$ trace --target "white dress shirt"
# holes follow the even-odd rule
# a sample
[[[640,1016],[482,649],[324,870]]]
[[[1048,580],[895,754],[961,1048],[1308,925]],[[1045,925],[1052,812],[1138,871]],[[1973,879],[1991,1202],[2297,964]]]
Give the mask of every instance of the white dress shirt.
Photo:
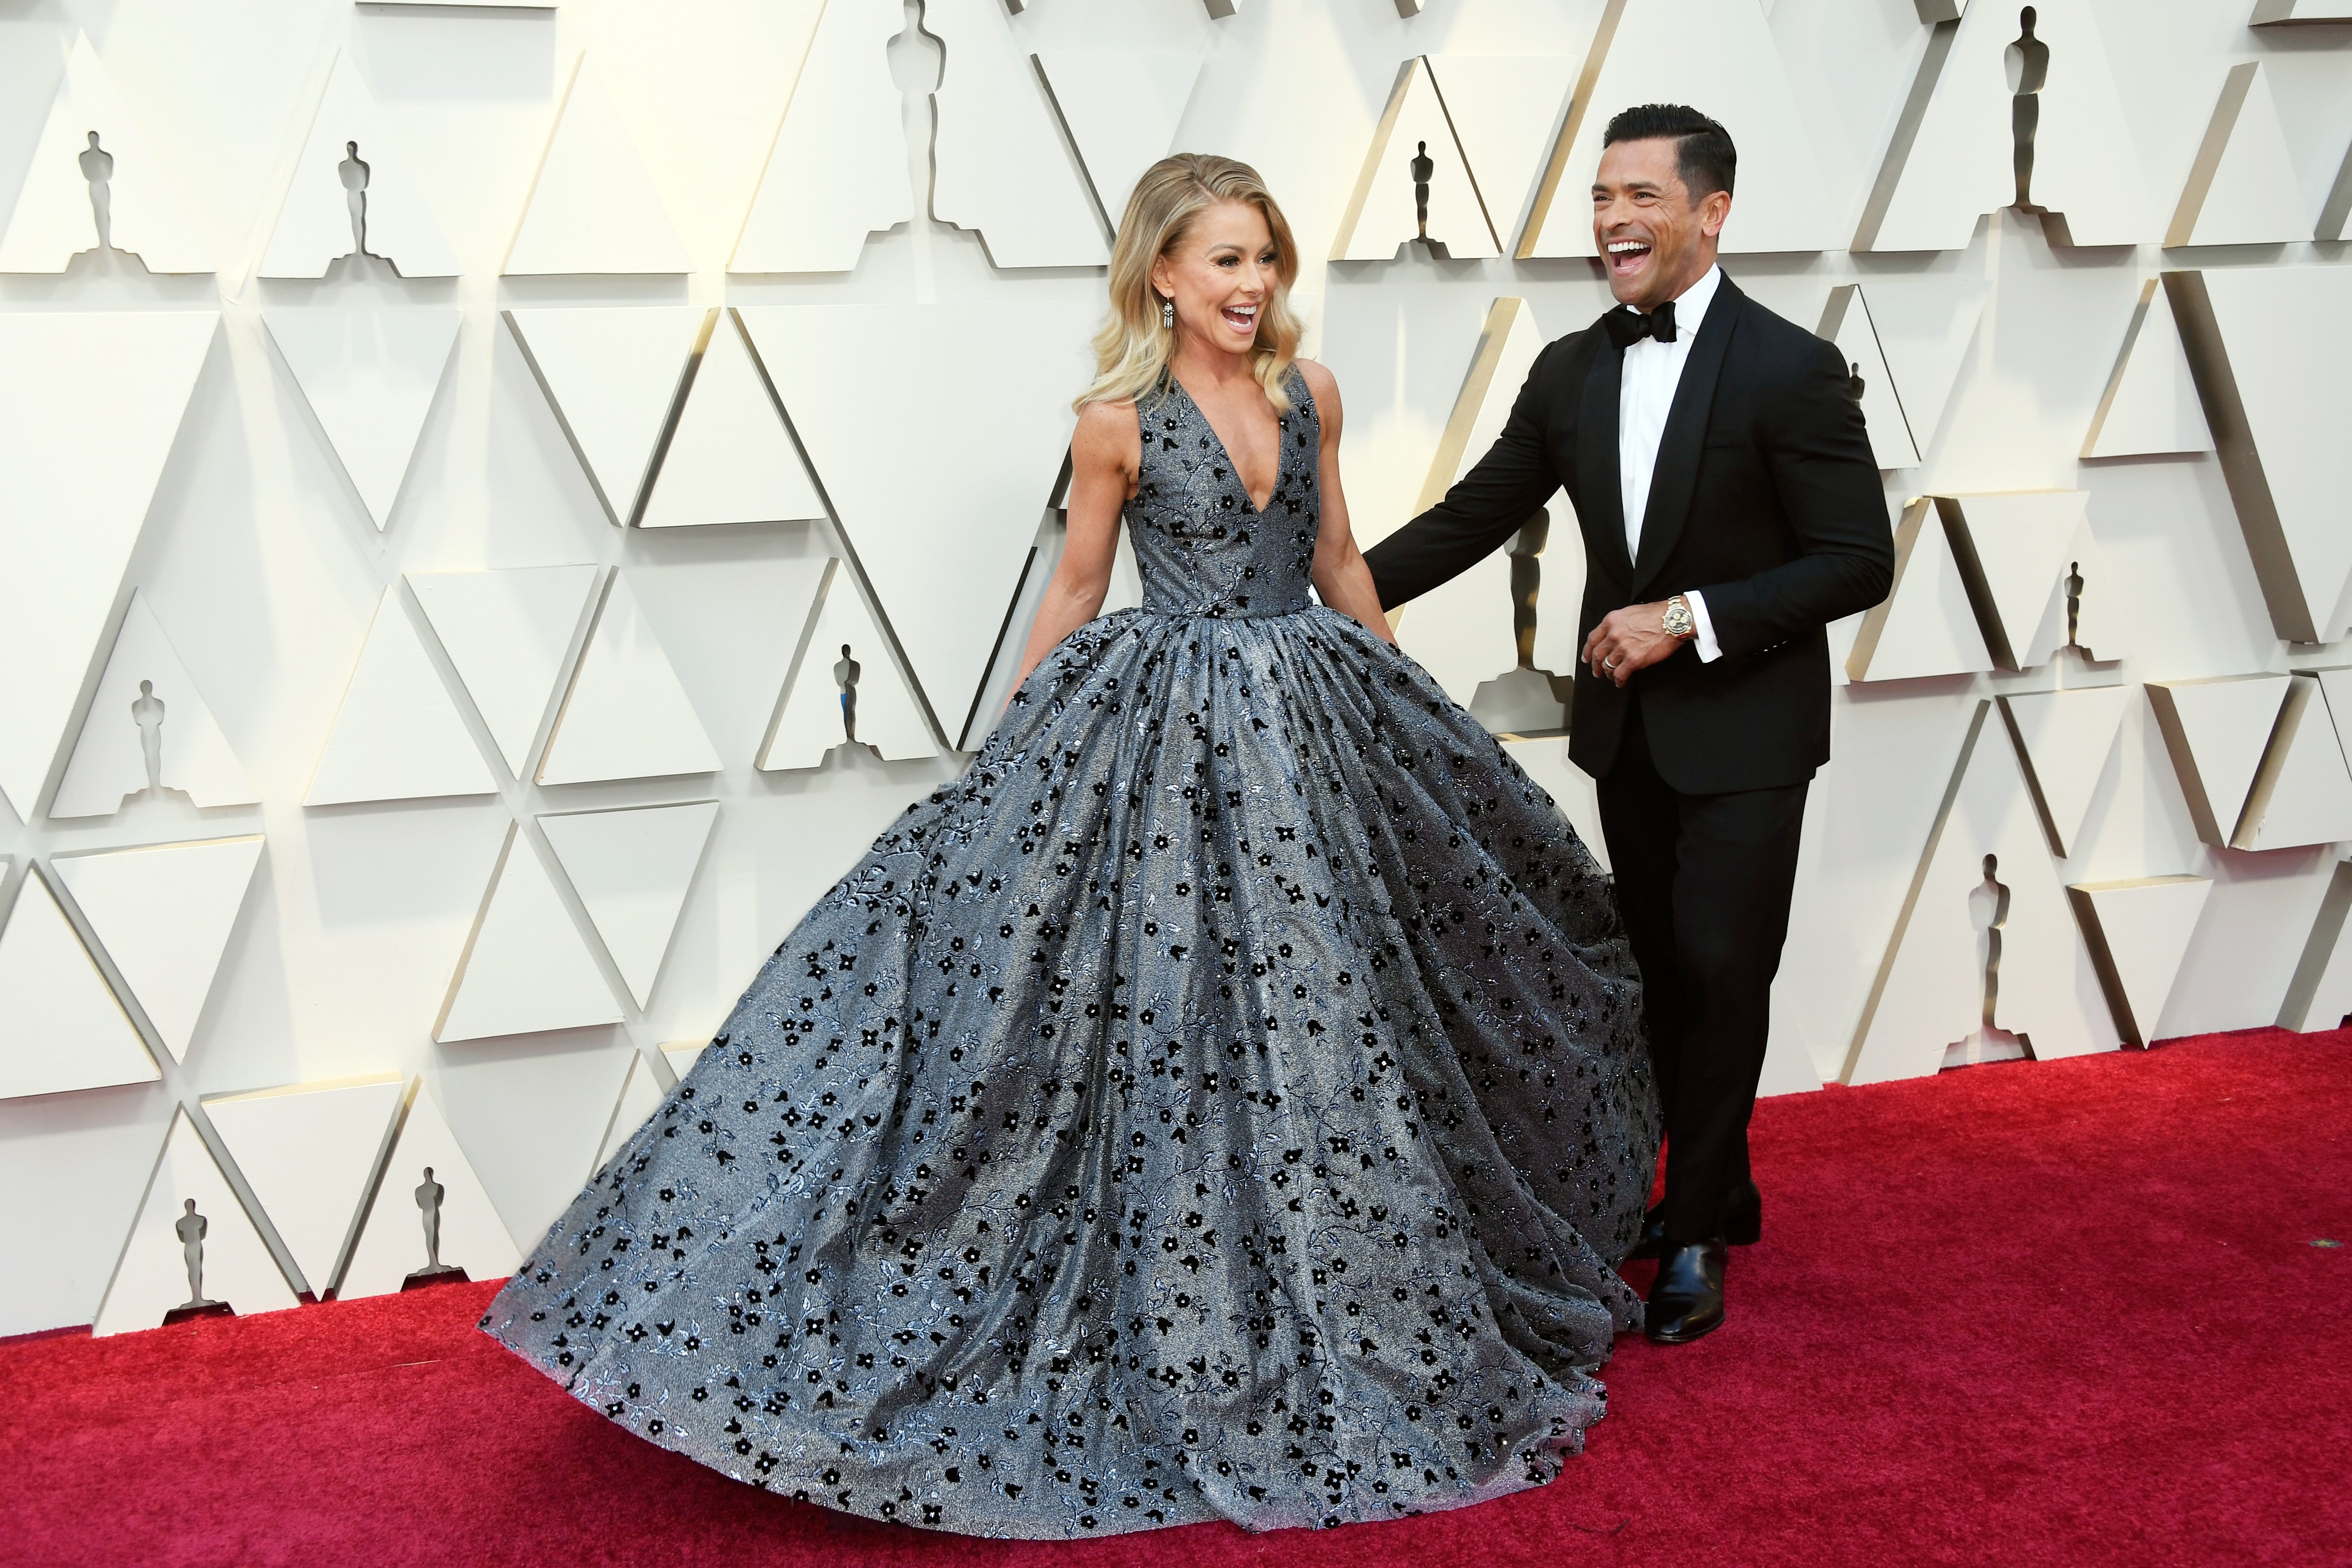
[[[1675,393],[1693,341],[1719,288],[1720,268],[1713,267],[1675,300],[1675,339],[1670,343],[1643,337],[1623,350],[1620,400],[1620,467],[1625,535],[1629,559],[1638,559],[1643,521],[1660,445]],[[1696,626],[1697,653],[1702,661],[1712,662],[1721,655],[1700,593],[1685,591]]]

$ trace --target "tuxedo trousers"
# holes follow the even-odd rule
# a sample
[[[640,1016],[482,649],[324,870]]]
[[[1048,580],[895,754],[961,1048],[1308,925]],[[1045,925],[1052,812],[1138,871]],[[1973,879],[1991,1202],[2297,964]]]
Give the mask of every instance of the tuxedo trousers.
[[[1668,1237],[1678,1242],[1700,1241],[1722,1233],[1726,1196],[1751,1177],[1746,1137],[1768,1043],[1770,991],[1786,937],[1808,783],[1714,794],[1688,794],[1673,789],[1655,771],[1637,696],[1630,702],[1617,761],[1596,789],[1621,910],[1643,980],[1651,1047],[1668,1140],[1663,1218]]]

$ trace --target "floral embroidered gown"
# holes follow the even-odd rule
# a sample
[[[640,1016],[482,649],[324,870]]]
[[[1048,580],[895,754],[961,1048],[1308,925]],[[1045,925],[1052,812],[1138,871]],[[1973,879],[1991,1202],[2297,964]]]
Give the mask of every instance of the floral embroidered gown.
[[[1081,627],[1039,665],[961,779],[908,809],[771,956],[693,1071],[531,1251],[481,1326],[616,1423],[745,1482],[860,1515],[977,1535],[1062,1539],[1223,1518],[1254,1530],[1374,1520],[1470,1503],[1551,1479],[1605,1406],[1593,1374],[1642,1305],[1613,1271],[1638,1234],[1660,1131],[1633,970],[1606,879],[1549,797],[1412,660],[1307,595],[1318,520],[1318,414],[1294,371],[1274,497],[1259,513],[1202,413],[1172,384],[1143,408],[1140,488],[1125,511],[1149,602]]]

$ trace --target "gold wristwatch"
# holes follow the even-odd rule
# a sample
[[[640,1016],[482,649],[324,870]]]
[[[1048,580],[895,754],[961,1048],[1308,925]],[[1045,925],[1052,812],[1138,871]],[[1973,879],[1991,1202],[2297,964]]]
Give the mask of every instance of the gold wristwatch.
[[[1682,594],[1672,596],[1665,603],[1662,622],[1662,629],[1667,635],[1685,640],[1696,636],[1696,620],[1687,601]]]

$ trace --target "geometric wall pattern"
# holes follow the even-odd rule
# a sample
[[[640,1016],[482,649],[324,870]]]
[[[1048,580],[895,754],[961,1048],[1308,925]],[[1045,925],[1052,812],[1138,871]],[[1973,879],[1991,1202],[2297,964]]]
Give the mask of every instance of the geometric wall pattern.
[[[0,272],[66,272],[74,256],[104,244],[137,257],[148,273],[210,273],[214,265],[173,188],[165,164],[120,96],[86,34],[75,33],[63,77],[28,165],[17,202],[0,240]]]
[[[183,793],[197,807],[256,804],[258,799],[200,690],[196,688],[145,597],[134,590],[64,775],[47,814],[53,819],[112,815],[129,799],[155,788]],[[151,782],[147,758],[152,748],[156,759],[156,779]]]
[[[37,870],[22,876],[5,927],[0,927],[0,1006],[5,1006],[8,1027],[0,1036],[0,1099],[153,1081],[160,1076],[155,1063]]]
[[[1962,249],[1980,216],[2019,196],[2020,171],[2014,155],[2021,112],[2032,115],[2024,193],[2058,243],[2083,246],[2125,245],[2156,239],[2157,220],[2090,0],[2058,0],[2035,5],[2032,30],[2021,28],[2019,10],[1981,4],[1935,30],[1853,243],[1858,252]]]
[[[294,309],[264,311],[269,332],[371,517],[380,529],[387,524],[463,319],[457,309],[406,308],[343,310]]]
[[[397,1075],[383,1074],[362,1079],[289,1085],[240,1094],[207,1098],[204,1105],[214,1127],[273,1223],[314,1297],[322,1299],[336,1286],[357,1238],[357,1228],[389,1151],[405,1086]]]
[[[125,984],[173,1057],[184,1060],[264,847],[259,834],[236,838],[58,855],[52,867],[94,930]]]
[[[2352,1012],[2351,683],[2352,551],[2339,517],[2348,380],[2319,348],[2352,333],[2352,268],[2326,244],[2352,210],[2352,135],[2330,55],[2263,44],[2315,7],[2157,1],[2127,42],[2097,0],[1961,12],[1829,25],[1837,0],[1580,6],[1063,5],[845,0],[775,12],[715,0],[696,29],[631,28],[594,6],[542,16],[544,55],[518,72],[462,17],[387,19],[321,1],[298,50],[234,7],[205,14],[205,47],[240,54],[247,91],[190,94],[136,7],[92,36],[36,17],[57,58],[0,135],[0,165],[24,172],[1,228],[0,608],[0,1090],[42,1133],[0,1137],[0,1182],[44,1195],[47,1270],[11,1291],[2,1333],[94,1320],[142,1327],[185,1301],[184,1200],[205,1217],[208,1292],[247,1312],[311,1294],[394,1290],[428,1260],[417,1188],[432,1166],[445,1260],[490,1278],[587,1159],[607,1157],[700,1050],[751,970],[865,839],[985,736],[1057,548],[1057,491],[1113,219],[1137,172],[1169,146],[1212,147],[1257,163],[1290,213],[1318,349],[1346,392],[1348,498],[1369,536],[1478,458],[1542,343],[1602,308],[1580,193],[1604,120],[1631,97],[1694,100],[1730,123],[1742,152],[1726,270],[1769,308],[1833,339],[1855,379],[1905,551],[1890,603],[1830,634],[1845,668],[1775,1022],[1773,1092],[2267,1021],[2324,1028]],[[1573,667],[1581,540],[1553,497],[1531,669],[1520,667],[1502,557],[1410,608],[1400,632],[1595,841],[1592,783],[1567,761],[1551,675]],[[1416,244],[1412,159],[1427,141],[1436,256]],[[843,746],[841,643],[853,648],[859,747]],[[2027,211],[2015,208],[2020,116],[2035,122]],[[1111,604],[1137,601],[1126,543]]]
[[[539,274],[670,274],[689,271],[693,260],[667,214],[659,191],[597,62],[583,53],[575,58],[502,269],[507,276]]]
[[[497,786],[415,632],[396,584],[384,591],[303,801],[310,806],[495,792]]]
[[[622,1018],[548,873],[520,828],[510,828],[475,925],[458,959],[435,1039],[444,1042],[618,1022]]]
[[[1987,722],[1990,703],[1979,702],[1851,1046],[1843,1082],[1858,1084],[1934,1073],[1973,1035],[1997,1029],[2017,1036],[2037,1061],[2113,1048],[2119,1042],[2092,958],[2076,936],[2068,898],[2039,822],[2021,760],[2002,727]]]
[[[95,1333],[105,1335],[161,1326],[175,1310],[195,1301],[220,1302],[242,1315],[295,1307],[298,1299],[184,1109],[175,1111],[136,1218],[121,1245],[118,1266],[95,1314]]]
[[[537,778],[542,785],[717,771],[721,761],[625,573],[614,573],[559,715]]]
[[[455,277],[462,269],[432,211],[415,167],[395,140],[378,104],[346,52],[338,49],[259,267],[260,277],[320,278],[336,260],[362,252],[388,259],[404,278]]]
[[[434,1202],[438,1222],[437,1260],[442,1266],[462,1269],[475,1281],[510,1275],[521,1256],[428,1088],[412,1079],[381,1174],[365,1197],[348,1265],[337,1284],[340,1300],[396,1292],[410,1274],[425,1269],[434,1260],[424,1233],[427,1181],[442,1189]]]
[[[2352,530],[2342,527],[2341,433],[2352,425],[2352,379],[2324,352],[2310,352],[2309,346],[2352,341],[2352,272],[2339,267],[2282,267],[2253,275],[2242,270],[2170,271],[2164,279],[2236,513],[2279,636],[2298,643],[2329,642],[2343,632],[2342,601],[2352,573]]]
[[[0,362],[11,370],[0,382],[0,580],[13,599],[0,629],[0,789],[23,814],[33,810],[121,580],[215,331],[219,317],[213,311],[146,310],[117,313],[22,312],[0,313]]]

